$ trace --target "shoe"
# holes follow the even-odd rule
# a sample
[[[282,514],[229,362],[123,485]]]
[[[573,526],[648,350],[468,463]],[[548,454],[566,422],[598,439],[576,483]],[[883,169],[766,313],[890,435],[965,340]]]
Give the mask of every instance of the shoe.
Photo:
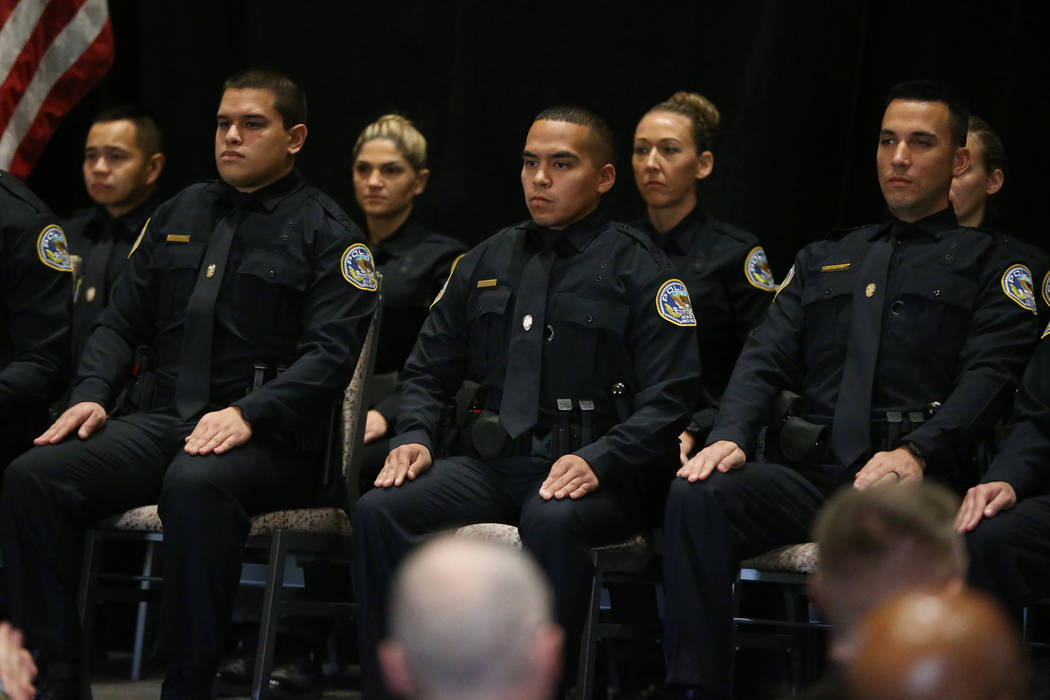
[[[180,664],[174,663],[169,663],[162,683],[160,700],[212,700],[214,679],[216,674],[214,664],[205,670],[189,669]]]
[[[217,697],[243,697],[248,695],[251,687],[255,658],[253,649],[241,647],[237,650],[234,656],[225,661],[220,667],[216,674],[215,687]]]
[[[309,657],[302,657],[275,667],[271,673],[268,685],[270,695],[278,700],[309,700],[320,697],[320,669],[318,664]]]

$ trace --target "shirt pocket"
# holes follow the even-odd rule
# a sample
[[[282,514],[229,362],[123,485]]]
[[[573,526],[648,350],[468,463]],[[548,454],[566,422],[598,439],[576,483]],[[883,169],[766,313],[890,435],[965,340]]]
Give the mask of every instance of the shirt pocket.
[[[807,282],[802,291],[801,302],[803,312],[805,355],[811,362],[819,359],[826,354],[843,352],[848,341],[852,299],[858,280],[856,271],[851,269],[828,271],[818,269],[807,274]]]
[[[616,299],[595,299],[569,294],[561,294],[554,297],[544,334],[545,341],[544,368],[551,380],[551,387],[556,393],[562,387],[571,387],[583,383],[586,387],[583,395],[596,395],[618,381],[629,382],[630,359],[633,355],[633,348],[629,347],[627,335],[630,322],[630,307]]]
[[[229,270],[224,281],[224,300],[228,299],[228,317],[242,334],[250,340],[260,342],[267,338],[274,338],[286,343],[295,343],[301,334],[302,318],[302,299],[310,281],[311,271],[304,261],[285,255],[263,250],[245,251],[235,270]]]
[[[470,366],[476,373],[476,379],[484,379],[499,363],[506,353],[509,315],[509,303],[512,290],[504,285],[477,290],[468,303],[468,353],[470,360]]]
[[[161,245],[155,251],[148,265],[156,295],[157,320],[159,327],[166,327],[184,317],[187,303],[194,287],[201,262],[205,252],[204,243],[171,244]]]
[[[921,275],[905,275],[900,284],[899,290],[893,299],[887,301],[885,312],[887,337],[883,342],[899,343],[924,356],[933,355],[956,358],[968,334],[977,287],[976,281],[947,269],[926,271]]]

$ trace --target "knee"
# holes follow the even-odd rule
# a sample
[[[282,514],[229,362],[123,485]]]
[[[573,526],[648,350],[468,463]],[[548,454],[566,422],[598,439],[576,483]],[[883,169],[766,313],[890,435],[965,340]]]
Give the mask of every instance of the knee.
[[[23,493],[28,489],[37,488],[45,481],[44,477],[47,463],[45,448],[33,448],[11,462],[3,472],[2,485],[2,493],[9,494]]]
[[[1008,513],[1001,513],[996,517],[982,519],[975,529],[966,533],[965,538],[967,551],[971,564],[978,564],[993,559],[1004,551],[1009,535]]]
[[[158,504],[161,515],[170,514],[180,511],[190,510],[186,504],[193,504],[195,509],[212,501],[221,490],[211,477],[213,472],[205,459],[178,460],[166,470],[162,484]]]
[[[666,511],[668,515],[685,511],[692,511],[718,502],[719,483],[723,480],[716,477],[719,475],[712,474],[708,479],[692,482],[682,478],[676,478],[672,481],[668,490],[666,505]]]
[[[552,542],[572,538],[580,534],[581,528],[577,502],[567,498],[539,501],[522,510],[519,525],[519,533],[524,543],[539,541]]]

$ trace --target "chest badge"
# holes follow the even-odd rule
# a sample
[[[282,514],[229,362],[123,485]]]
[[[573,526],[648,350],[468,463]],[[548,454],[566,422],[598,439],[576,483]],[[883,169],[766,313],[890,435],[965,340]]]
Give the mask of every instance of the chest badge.
[[[671,279],[664,283],[657,292],[656,301],[657,310],[660,317],[674,325],[686,327],[693,327],[697,325],[687,288],[681,280]]]
[[[62,228],[56,225],[50,225],[43,229],[38,237],[37,246],[38,257],[45,266],[60,271],[67,272],[72,271],[73,266],[67,243]]]
[[[86,291],[85,295],[85,299],[88,303],[92,302],[95,298],[96,294],[96,287],[89,287]]]
[[[206,273],[206,277],[210,279],[213,277],[216,271],[216,264],[210,264],[207,268]]]
[[[764,250],[761,246],[755,246],[748,254],[745,264],[745,275],[748,282],[753,286],[764,291],[775,291],[777,286]]]
[[[1006,296],[1023,308],[1033,313],[1037,312],[1032,276],[1030,271],[1025,265],[1017,264],[1008,268],[1004,273],[1001,280],[1001,286]]]
[[[524,314],[522,321],[522,327],[527,333],[531,328],[533,324],[533,316],[530,314]]]
[[[376,291],[378,284],[375,266],[372,255],[367,246],[357,243],[347,248],[342,257],[341,264],[341,271],[344,279],[356,288],[366,291]]]
[[[876,292],[877,288],[875,283],[869,283],[865,289],[865,297],[869,298],[873,297]]]

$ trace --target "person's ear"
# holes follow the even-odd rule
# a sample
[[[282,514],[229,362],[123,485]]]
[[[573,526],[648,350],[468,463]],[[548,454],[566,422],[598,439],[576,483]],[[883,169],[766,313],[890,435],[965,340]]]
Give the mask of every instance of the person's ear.
[[[969,149],[964,147],[956,148],[953,158],[953,178],[958,177],[965,173],[970,164],[971,155]]]
[[[388,687],[395,696],[407,698],[414,696],[414,689],[407,666],[403,649],[399,643],[390,639],[385,639],[380,644],[378,650],[379,661],[384,678]]]
[[[415,196],[419,196],[425,189],[428,183],[430,175],[429,169],[422,169],[416,173],[414,190],[413,191]]]
[[[699,154],[696,172],[696,179],[701,180],[706,178],[713,172],[713,153],[710,151],[705,151]]]
[[[306,125],[300,123],[286,130],[289,138],[287,152],[291,155],[297,154],[302,148],[305,142],[307,136],[308,130]]]
[[[613,187],[616,177],[615,166],[609,162],[599,168],[598,190],[599,194],[605,194]]]
[[[1003,187],[1005,175],[1003,170],[1000,168],[995,168],[989,176],[986,185],[985,191],[987,195],[991,196],[995,194]]]
[[[149,157],[146,166],[146,173],[145,184],[149,186],[153,185],[159,177],[165,164],[166,160],[163,153],[158,152]]]

